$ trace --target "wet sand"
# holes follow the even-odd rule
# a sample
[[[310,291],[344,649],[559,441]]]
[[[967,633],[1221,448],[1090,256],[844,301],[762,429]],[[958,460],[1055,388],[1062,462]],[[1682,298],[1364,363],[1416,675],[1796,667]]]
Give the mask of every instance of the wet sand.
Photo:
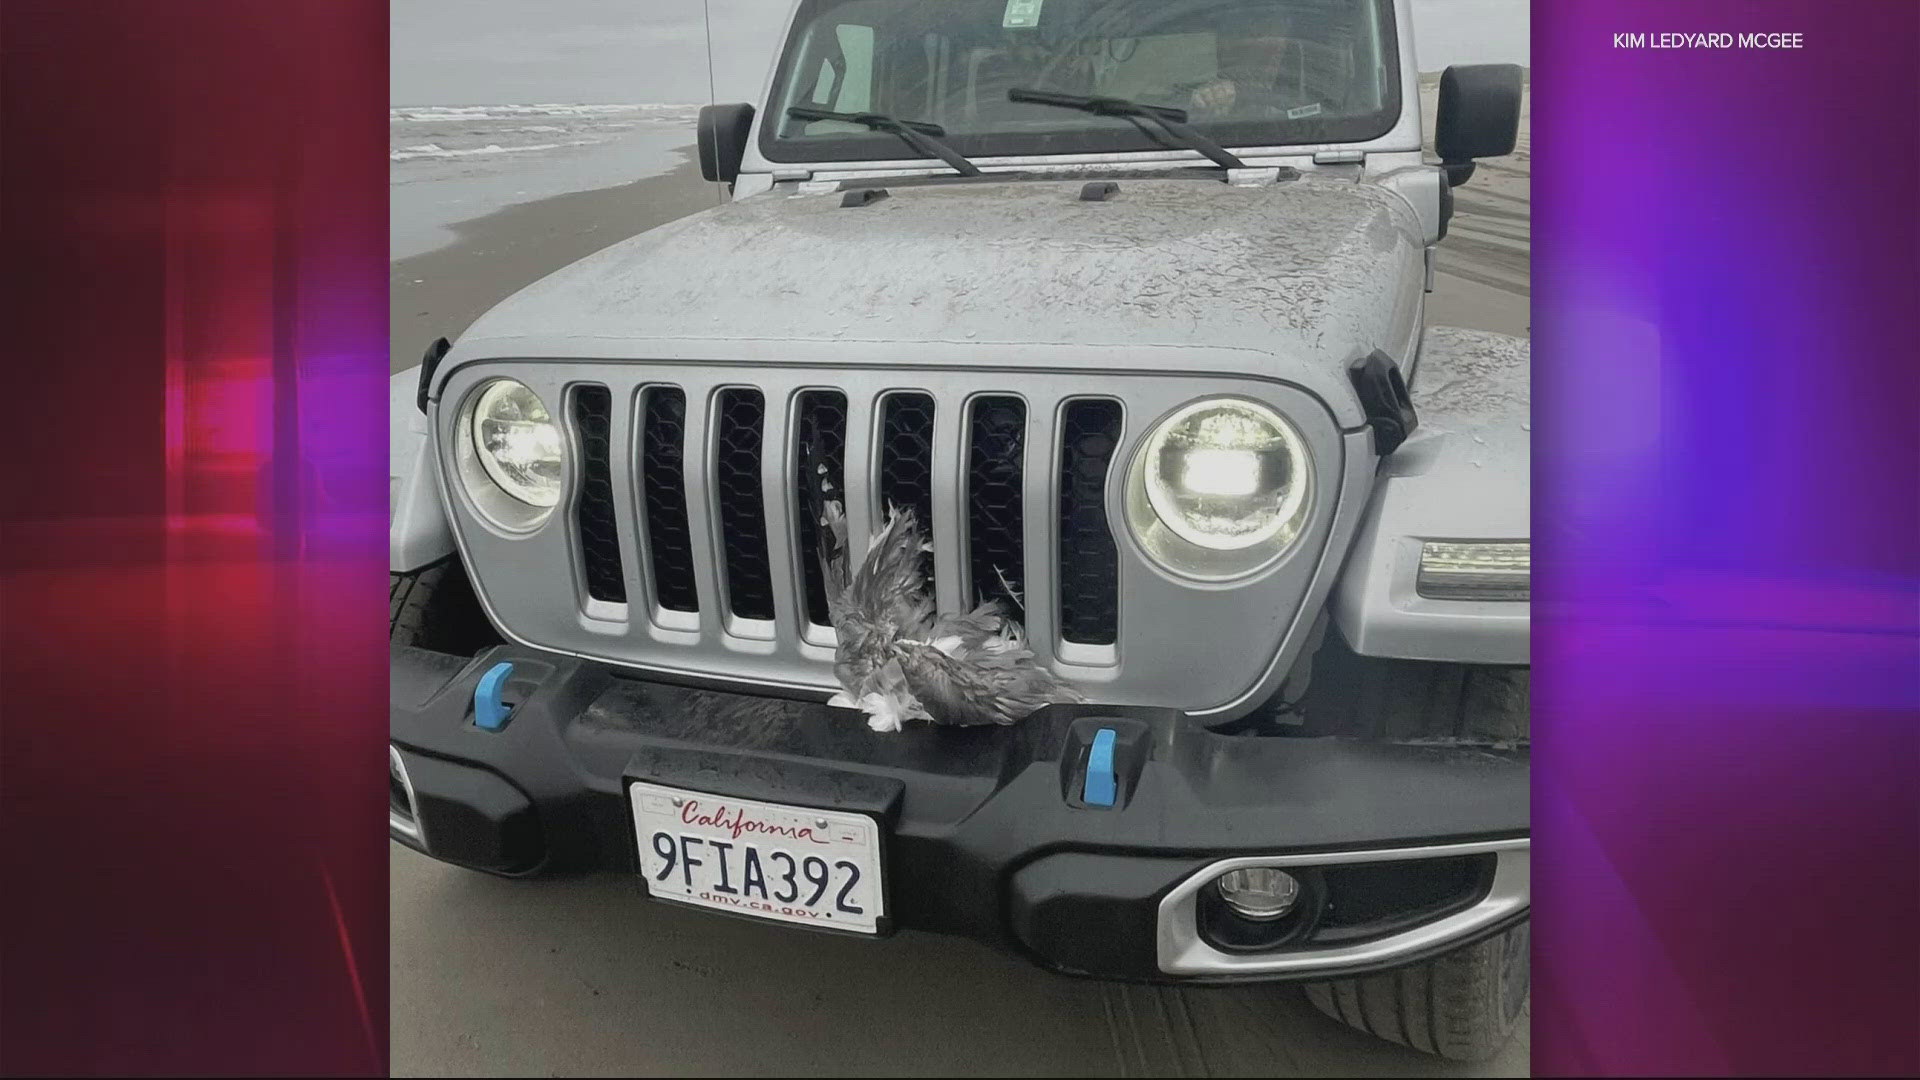
[[[1160,987],[1105,983],[1051,974],[967,941],[907,931],[884,941],[860,941],[675,907],[643,899],[635,882],[617,875],[513,882],[451,867],[394,844],[391,848],[391,1068],[394,1076],[727,1075],[804,1076],[1526,1076],[1530,1041],[1525,1027],[1494,1062],[1462,1066],[1374,1039],[1323,1017],[1292,986]]]
[[[460,239],[447,247],[391,263],[391,370],[396,372],[417,364],[428,345],[439,336],[453,339],[486,310],[524,286],[587,255],[640,232],[721,203],[723,190],[702,180],[691,146],[681,151],[683,162],[666,174],[607,189],[582,192],[511,206],[489,215],[451,227]]]
[[[1428,296],[1427,324],[1465,327],[1530,337],[1530,90],[1523,98],[1519,134],[1513,155],[1481,161],[1472,178],[1455,192],[1456,210],[1447,236],[1438,246],[1435,291]],[[1432,132],[1439,76],[1422,76],[1422,98],[1425,130]]]

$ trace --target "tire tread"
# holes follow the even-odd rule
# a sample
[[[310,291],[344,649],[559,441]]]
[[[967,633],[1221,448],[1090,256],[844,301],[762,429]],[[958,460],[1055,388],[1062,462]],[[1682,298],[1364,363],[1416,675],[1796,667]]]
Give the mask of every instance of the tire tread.
[[[1300,705],[1309,732],[1367,739],[1526,743],[1530,738],[1530,668],[1362,657],[1352,652],[1337,633],[1329,633],[1313,660],[1312,677]]]
[[[1521,1010],[1507,1011],[1508,998],[1524,1001],[1529,970],[1525,960],[1525,944],[1530,938],[1530,924],[1526,923],[1436,959],[1384,974],[1308,984],[1305,988],[1307,999],[1323,1013],[1363,1032],[1452,1060],[1482,1061],[1496,1054],[1512,1034]],[[1505,960],[1513,936],[1522,935],[1519,964],[1508,965]],[[1517,989],[1510,984],[1515,979],[1524,981]]]
[[[431,649],[469,656],[502,640],[489,622],[458,559],[449,558],[416,571],[390,574],[390,643]]]

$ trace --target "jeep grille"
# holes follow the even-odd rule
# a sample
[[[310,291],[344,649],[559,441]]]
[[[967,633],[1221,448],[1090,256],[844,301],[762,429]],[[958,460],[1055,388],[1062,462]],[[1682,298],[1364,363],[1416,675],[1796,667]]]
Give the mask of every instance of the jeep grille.
[[[517,641],[673,676],[823,695],[833,688],[834,639],[819,562],[820,532],[808,508],[809,467],[824,467],[846,504],[856,551],[891,506],[911,506],[934,546],[925,565],[942,611],[1000,598],[1024,624],[1036,655],[1106,704],[1172,705],[1212,715],[1243,709],[1274,689],[1310,628],[1332,571],[1322,569],[1330,531],[1358,514],[1342,493],[1371,475],[1323,406],[1301,390],[1267,379],[1212,374],[1070,373],[995,365],[913,368],[724,362],[505,360],[474,362],[450,374],[436,416],[444,456],[454,445],[458,411],[489,378],[511,372],[551,403],[573,450],[563,502],[546,526],[517,535],[488,525],[457,483],[450,489],[454,528],[481,598],[504,634]],[[1190,582],[1153,564],[1126,531],[1124,498],[1133,451],[1154,422],[1196,397],[1234,394],[1268,402],[1299,423],[1314,452],[1320,503],[1296,553],[1239,582]]]
[[[1117,550],[1106,510],[1105,487],[1122,413],[1118,401],[1080,398],[1065,405],[1061,434],[1058,560],[1063,640],[1110,645],[1117,635]],[[998,599],[1015,618],[1024,618],[1027,411],[1022,398],[987,394],[973,399],[967,420],[967,560],[971,604]],[[766,453],[765,399],[757,389],[728,388],[716,396],[714,410],[713,500],[724,550],[723,578],[729,614],[738,618],[770,622],[775,608],[762,478]],[[685,394],[677,387],[652,387],[641,396],[639,471],[646,491],[644,522],[657,603],[668,611],[699,611],[687,526]],[[587,594],[597,600],[625,604],[628,595],[612,500],[611,395],[605,386],[589,384],[575,389],[573,416],[582,457],[582,490],[575,514]],[[881,399],[878,445],[865,456],[876,463],[878,506],[913,508],[924,530],[932,527],[935,402],[925,393],[897,392]],[[807,506],[807,461],[823,466],[834,491],[845,491],[846,394],[838,390],[807,390],[797,397],[791,449],[775,457],[791,460],[794,506]],[[807,624],[828,627],[826,587],[819,562],[820,524],[805,511],[791,516]],[[931,586],[936,574],[931,550],[924,567]]]

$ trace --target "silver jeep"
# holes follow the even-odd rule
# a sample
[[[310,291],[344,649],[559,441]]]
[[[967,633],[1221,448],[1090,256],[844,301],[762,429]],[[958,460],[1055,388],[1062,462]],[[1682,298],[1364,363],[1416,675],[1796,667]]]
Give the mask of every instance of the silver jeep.
[[[510,876],[586,866],[639,875],[653,898],[861,936],[909,926],[965,935],[1063,973],[1148,981],[1298,980],[1326,1013],[1379,1035],[1454,1058],[1491,1055],[1515,1025],[1528,991],[1528,466],[1526,341],[1423,324],[1438,244],[1476,159],[1511,151],[1521,102],[1518,67],[1452,67],[1441,80],[1433,158],[1424,147],[1408,0],[801,0],[760,105],[709,105],[699,120],[700,164],[731,201],[616,244],[515,294],[394,381],[392,836],[441,860]],[[853,711],[829,707],[835,650],[803,460],[825,467],[844,494],[851,536],[869,536],[891,507],[912,507],[929,529],[931,586],[942,611],[1001,599],[1041,661],[1086,695],[1008,727],[870,732]]]

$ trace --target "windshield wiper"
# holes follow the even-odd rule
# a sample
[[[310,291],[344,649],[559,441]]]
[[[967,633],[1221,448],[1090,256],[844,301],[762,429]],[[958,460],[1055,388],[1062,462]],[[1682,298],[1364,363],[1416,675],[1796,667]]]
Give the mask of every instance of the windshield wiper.
[[[858,124],[876,130],[895,134],[924,154],[938,158],[964,176],[980,176],[982,171],[940,139],[947,133],[940,125],[915,121],[901,121],[887,115],[867,112],[859,113],[844,113],[796,105],[786,110],[789,117],[802,120],[828,120]]]
[[[1151,120],[1176,141],[1200,153],[1225,169],[1246,168],[1243,162],[1218,144],[1187,125],[1188,113],[1182,109],[1145,105],[1121,98],[1078,95],[1014,87],[1008,91],[1009,101],[1069,108],[1098,115]]]

